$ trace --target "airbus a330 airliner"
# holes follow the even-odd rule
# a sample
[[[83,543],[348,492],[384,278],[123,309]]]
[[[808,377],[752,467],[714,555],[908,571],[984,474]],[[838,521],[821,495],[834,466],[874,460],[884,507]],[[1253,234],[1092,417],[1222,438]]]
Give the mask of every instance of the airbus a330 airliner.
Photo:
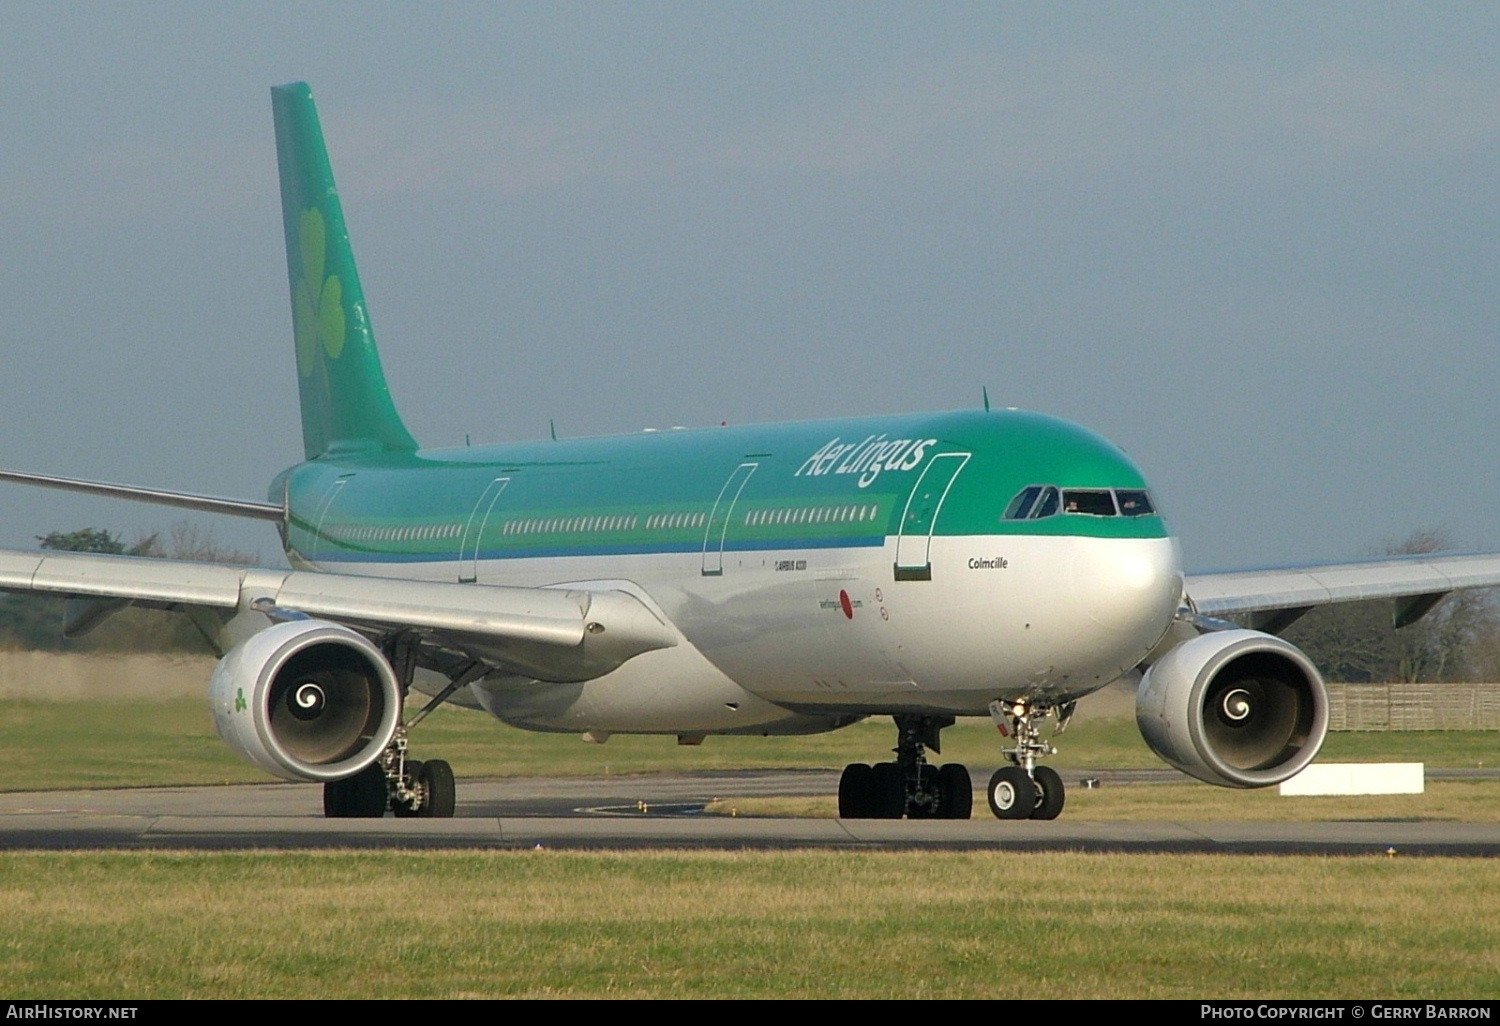
[[[327,816],[452,816],[455,779],[446,761],[408,757],[408,730],[441,701],[481,709],[514,726],[605,739],[613,733],[665,733],[691,745],[711,734],[787,735],[829,731],[875,715],[895,719],[895,760],[846,767],[838,790],[841,816],[969,818],[973,793],[966,767],[926,761],[957,716],[991,716],[1002,729],[1004,765],[987,784],[988,804],[998,818],[1055,818],[1065,804],[1062,779],[1038,760],[1056,751],[1041,730],[1050,717],[1061,730],[1079,698],[1120,679],[1139,680],[1137,720],[1150,747],[1179,770],[1219,786],[1258,787],[1285,781],[1315,758],[1327,728],[1328,700],[1317,667],[1275,633],[1319,603],[1394,598],[1398,624],[1419,618],[1450,590],[1500,584],[1500,556],[1458,556],[1188,577],[1141,473],[1117,447],[1079,426],[1035,413],[995,410],[693,430],[444,450],[422,449],[404,427],[388,392],[310,90],[301,82],[272,89],[306,459],[275,478],[266,504],[7,472],[5,479],[269,520],[279,528],[290,571],[65,553],[0,552],[0,588],[70,596],[65,632],[78,635],[129,603],[184,611],[221,649],[209,692],[218,733],[245,758],[281,778],[322,782]],[[1255,631],[1216,618],[1244,616]]]

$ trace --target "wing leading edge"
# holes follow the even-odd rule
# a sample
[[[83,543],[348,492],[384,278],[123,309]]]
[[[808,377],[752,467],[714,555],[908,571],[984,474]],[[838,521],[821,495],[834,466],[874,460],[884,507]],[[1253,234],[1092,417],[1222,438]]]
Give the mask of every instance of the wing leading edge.
[[[0,590],[46,593],[118,608],[133,602],[156,608],[213,610],[224,624],[239,613],[299,614],[376,632],[416,630],[438,643],[477,652],[494,667],[552,680],[579,681],[601,676],[638,654],[677,645],[676,633],[635,596],[615,590],[528,588],[384,579],[288,570],[260,569],[125,556],[0,550]]]
[[[1416,621],[1452,591],[1500,586],[1500,555],[1444,555],[1429,554],[1352,563],[1187,575],[1186,590],[1191,606],[1198,614],[1211,617],[1248,616],[1250,627],[1275,633],[1314,607],[1337,603],[1385,599],[1395,600],[1395,624],[1399,627]]]

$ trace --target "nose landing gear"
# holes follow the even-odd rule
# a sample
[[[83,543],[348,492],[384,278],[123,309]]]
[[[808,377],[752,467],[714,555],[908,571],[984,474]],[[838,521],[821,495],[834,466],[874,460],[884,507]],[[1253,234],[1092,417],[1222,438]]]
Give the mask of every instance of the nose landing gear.
[[[988,799],[992,813],[999,819],[1055,819],[1062,811],[1065,801],[1065,788],[1060,775],[1049,767],[1036,765],[1038,758],[1056,754],[1056,748],[1040,739],[1040,722],[1055,713],[1058,718],[1057,734],[1065,729],[1075,709],[1075,702],[1058,707],[1035,700],[1020,699],[1013,702],[998,700],[990,704],[991,716],[1003,734],[1014,739],[1015,745],[1001,752],[1012,764],[996,771],[989,782]]]

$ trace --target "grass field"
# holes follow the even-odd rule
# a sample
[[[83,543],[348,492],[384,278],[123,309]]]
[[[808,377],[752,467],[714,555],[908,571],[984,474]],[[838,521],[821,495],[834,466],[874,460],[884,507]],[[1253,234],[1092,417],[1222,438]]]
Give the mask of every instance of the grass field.
[[[1500,863],[1486,860],[970,853],[787,852],[597,853],[488,851],[443,853],[5,853],[0,861],[0,993],[10,998],[330,997],[868,997],[1485,998],[1500,992]],[[0,702],[0,738],[27,773],[7,775],[6,787],[136,786],[266,779],[223,748],[198,700]],[[761,766],[826,767],[881,758],[893,739],[888,721],[812,738],[712,738],[701,748],[681,748],[669,738],[615,738],[603,746],[510,730],[481,715],[442,709],[416,735],[417,754],[442,754],[465,776],[606,774]],[[1085,818],[1497,818],[1500,782],[1433,782],[1427,795],[1374,799],[1280,799],[1272,792],[1234,792],[1192,783],[1072,791],[1067,815]],[[1470,766],[1493,760],[1500,734],[1336,734],[1325,757]],[[1059,765],[1102,768],[1158,765],[1126,717],[1079,720],[1065,735]],[[946,732],[943,759],[990,766],[999,760],[995,732],[987,723],[965,723]],[[765,812],[832,815],[831,796],[801,809],[766,807]],[[1359,805],[1416,798],[1408,807]]]
[[[50,997],[677,997],[1480,998],[1500,993],[1500,862],[1487,860],[943,853],[480,853],[89,854],[5,855],[0,880],[0,993],[11,999]]]

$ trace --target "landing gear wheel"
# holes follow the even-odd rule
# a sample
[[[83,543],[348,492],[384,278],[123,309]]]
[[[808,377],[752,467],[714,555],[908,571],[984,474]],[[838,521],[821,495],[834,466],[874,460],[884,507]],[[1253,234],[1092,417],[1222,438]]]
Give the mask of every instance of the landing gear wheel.
[[[420,811],[411,805],[397,801],[392,803],[392,812],[398,818],[412,818],[421,815]],[[409,759],[405,761],[405,771],[408,778],[415,784],[419,780],[423,762]]]
[[[973,794],[972,779],[965,765],[955,763],[942,765],[936,772],[936,787],[939,798],[937,809],[938,818],[968,820],[972,815]]]
[[[445,760],[430,760],[421,764],[418,781],[425,786],[425,801],[417,811],[417,816],[425,818],[451,818],[454,814],[456,802],[455,778],[450,765]]]
[[[840,818],[849,819],[863,819],[872,817],[873,770],[867,763],[847,764],[840,778],[838,794],[838,813]]]
[[[349,778],[324,783],[324,813],[326,818],[382,818],[389,803],[385,776],[382,768],[377,761]]]
[[[1029,818],[1041,820],[1051,820],[1057,818],[1064,806],[1065,798],[1065,788],[1061,777],[1055,770],[1045,766],[1038,766],[1033,771],[1032,777],[1036,793],[1036,804]]]
[[[882,819],[901,819],[905,812],[906,790],[903,775],[897,764],[893,762],[881,762],[872,767],[873,780],[871,817]]]
[[[1021,767],[1009,766],[997,770],[989,782],[988,797],[990,808],[996,817],[1002,819],[1025,819],[1030,817],[1037,804],[1036,789],[1031,777]]]

